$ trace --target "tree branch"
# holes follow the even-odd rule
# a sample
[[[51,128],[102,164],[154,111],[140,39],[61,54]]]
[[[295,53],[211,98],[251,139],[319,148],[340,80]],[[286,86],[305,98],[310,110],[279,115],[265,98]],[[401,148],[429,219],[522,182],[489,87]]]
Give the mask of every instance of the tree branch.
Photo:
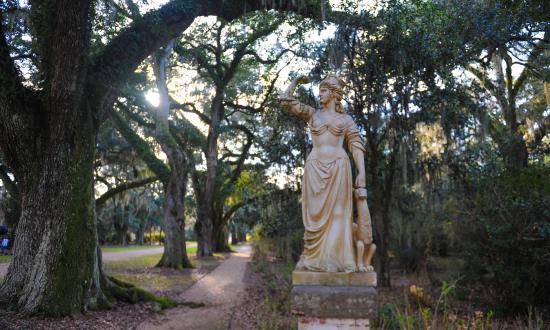
[[[126,122],[124,118],[116,111],[112,111],[111,118],[121,135],[131,144],[138,154],[139,156],[163,183],[167,183],[170,177],[171,172],[168,166],[163,162],[157,158],[148,143],[141,138]]]
[[[231,60],[227,69],[225,72],[222,80],[225,85],[232,79],[235,73],[237,68],[243,57],[249,53],[248,47],[256,41],[271,34],[274,31],[282,24],[283,20],[279,19],[274,23],[264,29],[256,31],[249,36],[246,41],[239,45],[235,51],[233,59]],[[278,57],[284,55],[280,53]]]
[[[140,116],[129,109],[128,106],[121,102],[117,102],[116,105],[118,109],[122,111],[127,118],[137,123],[138,125],[148,129],[154,130],[155,128],[155,124],[153,123],[148,122],[145,120]],[[142,108],[141,106],[137,105],[137,107]]]
[[[203,113],[199,111],[198,110],[194,104],[189,102],[185,103],[180,103],[175,100],[172,97],[170,101],[171,107],[171,109],[178,109],[182,111],[195,114],[205,123],[209,125],[210,125],[211,121],[209,117]]]
[[[131,25],[116,37],[100,52],[92,60],[88,82],[93,93],[92,98],[96,100],[99,111],[108,112],[126,80],[144,59],[172,39],[177,37],[193,22],[196,17],[214,15],[228,20],[232,20],[249,12],[272,9],[282,11],[293,11],[304,16],[316,18],[326,18],[332,21],[347,22],[351,24],[364,25],[367,20],[365,16],[351,16],[345,13],[331,11],[329,7],[322,16],[320,7],[316,1],[307,2],[290,0],[270,1],[242,0],[227,1],[223,0],[204,0],[200,1],[188,0],[172,0],[157,10],[152,11],[133,21]],[[99,121],[104,119],[103,112],[96,115]]]
[[[187,143],[194,147],[199,148],[203,151],[206,151],[206,137],[193,125],[184,118],[177,118],[179,119],[177,123],[171,123],[170,127],[172,134],[176,139],[177,143],[183,148],[188,147]]]
[[[245,203],[244,201],[232,205],[223,215],[222,219],[222,223],[227,223],[234,213],[240,208],[245,205]]]
[[[548,31],[544,34],[544,39],[536,43],[533,47],[533,49],[526,62],[525,67],[520,74],[513,84],[511,96],[515,97],[519,92],[527,78],[530,71],[530,68],[532,65],[542,53],[546,46],[547,48],[549,42],[548,37]]]
[[[245,133],[247,137],[247,141],[243,148],[243,149],[237,161],[236,167],[232,174],[232,176],[230,180],[230,184],[234,184],[236,182],[242,171],[243,166],[244,162],[248,156],[248,153],[253,143],[254,135],[246,126],[238,124],[233,124],[228,127],[240,130]]]
[[[290,49],[286,49],[281,52],[273,59],[269,60],[270,59],[265,60],[260,57],[257,53],[257,52],[253,50],[249,50],[245,52],[245,55],[250,55],[254,57],[258,62],[265,65],[276,64],[285,53],[290,52]]]
[[[499,93],[498,89],[493,83],[483,72],[476,68],[470,65],[469,65],[465,68],[474,75],[485,89],[491,93],[499,102],[500,104],[505,105],[506,101],[503,96]]]
[[[96,207],[101,207],[109,199],[113,197],[117,194],[121,193],[127,190],[147,185],[147,184],[152,183],[158,180],[159,179],[155,176],[148,177],[127,182],[121,184],[115,187],[110,189],[95,200]]]

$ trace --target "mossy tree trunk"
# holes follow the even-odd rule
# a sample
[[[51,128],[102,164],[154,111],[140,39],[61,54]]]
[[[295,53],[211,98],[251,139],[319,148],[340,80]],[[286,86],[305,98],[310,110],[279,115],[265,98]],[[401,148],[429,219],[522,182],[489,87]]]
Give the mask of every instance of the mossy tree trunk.
[[[69,2],[54,8],[38,5],[31,18],[35,32],[37,52],[41,57],[40,69],[46,83],[40,92],[28,90],[22,85],[5,41],[3,30],[0,40],[0,105],[0,113],[3,125],[0,129],[0,146],[8,164],[18,179],[22,213],[16,230],[15,255],[0,291],[1,301],[9,303],[24,313],[42,312],[55,315],[69,314],[81,311],[87,299],[92,277],[96,244],[96,230],[94,220],[93,162],[95,154],[95,139],[96,129],[91,108],[84,96],[87,73],[86,58],[89,45],[89,31],[86,27],[90,8],[88,2]]]
[[[80,312],[84,304],[91,281],[96,243],[93,202],[93,169],[94,149],[93,136],[87,133],[78,140],[79,147],[64,159],[53,157],[48,160],[45,167],[36,168],[34,183],[28,184],[25,179],[21,191],[23,212],[17,229],[14,248],[16,252],[0,292],[2,299],[14,304],[23,312],[44,312],[48,314],[61,315]]]

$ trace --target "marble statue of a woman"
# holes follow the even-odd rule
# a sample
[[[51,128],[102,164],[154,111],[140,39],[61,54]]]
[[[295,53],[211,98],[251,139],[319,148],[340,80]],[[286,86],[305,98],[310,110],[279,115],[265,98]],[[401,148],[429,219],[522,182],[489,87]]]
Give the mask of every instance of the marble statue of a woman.
[[[313,146],[305,164],[302,186],[302,215],[305,228],[304,241],[304,250],[295,269],[326,272],[356,272],[359,263],[360,272],[366,270],[360,258],[355,259],[356,254],[353,227],[353,190],[355,185],[356,194],[364,196],[366,201],[364,156],[365,148],[357,127],[352,118],[344,112],[341,102],[343,95],[344,82],[336,76],[330,75],[320,83],[319,96],[322,109],[318,110],[301,103],[292,96],[297,84],[309,82],[307,77],[301,77],[295,80],[280,97],[281,106],[308,123]],[[352,155],[358,172],[353,184],[350,160],[344,148],[344,142]]]

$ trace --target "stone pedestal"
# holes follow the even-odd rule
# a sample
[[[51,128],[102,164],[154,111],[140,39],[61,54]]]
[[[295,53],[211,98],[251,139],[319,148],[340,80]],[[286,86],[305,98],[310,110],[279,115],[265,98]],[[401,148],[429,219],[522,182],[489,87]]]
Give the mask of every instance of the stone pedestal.
[[[302,271],[294,271],[293,276],[293,287],[291,295],[292,311],[294,315],[298,316],[298,329],[302,330],[324,329],[336,329],[340,330],[349,329],[359,330],[368,329],[371,321],[377,316],[377,306],[376,273],[372,272],[364,273],[329,273]]]

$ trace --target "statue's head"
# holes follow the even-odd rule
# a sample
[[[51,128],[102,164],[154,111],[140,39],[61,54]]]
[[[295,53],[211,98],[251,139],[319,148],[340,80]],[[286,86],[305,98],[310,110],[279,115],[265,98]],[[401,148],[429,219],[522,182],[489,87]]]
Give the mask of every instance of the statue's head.
[[[319,89],[326,89],[330,92],[330,96],[335,99],[336,105],[335,109],[337,112],[344,113],[343,107],[341,103],[343,96],[344,91],[343,91],[345,84],[340,78],[335,75],[328,75],[320,84]],[[323,102],[323,100],[320,101]]]

